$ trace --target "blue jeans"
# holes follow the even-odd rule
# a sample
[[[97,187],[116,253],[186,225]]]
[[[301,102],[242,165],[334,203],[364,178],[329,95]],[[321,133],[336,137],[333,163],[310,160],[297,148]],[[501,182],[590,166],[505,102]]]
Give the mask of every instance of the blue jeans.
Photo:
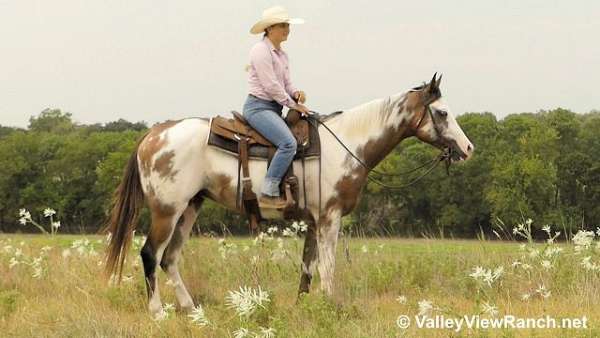
[[[279,196],[279,185],[289,166],[292,161],[297,149],[297,141],[281,116],[283,107],[275,101],[269,101],[249,95],[243,107],[243,115],[251,126],[277,147],[277,149],[271,161],[264,181],[260,193],[271,196]]]

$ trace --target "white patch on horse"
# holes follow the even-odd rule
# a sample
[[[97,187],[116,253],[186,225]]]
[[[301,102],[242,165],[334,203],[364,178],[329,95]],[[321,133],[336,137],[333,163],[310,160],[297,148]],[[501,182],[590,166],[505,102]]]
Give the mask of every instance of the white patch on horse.
[[[333,292],[333,284],[335,264],[335,251],[336,251],[338,235],[341,223],[341,211],[338,209],[334,209],[327,213],[327,218],[331,222],[328,224],[320,224],[317,235],[318,249],[318,268],[321,281],[321,288],[326,294],[331,295]]]
[[[166,140],[165,144],[152,156],[149,176],[141,176],[142,185],[147,193],[152,188],[157,199],[162,203],[170,205],[177,203],[186,202],[194,196],[202,185],[204,178],[202,174],[202,169],[205,164],[205,154],[202,150],[205,146],[202,141],[203,137],[199,131],[207,122],[197,119],[185,119],[170,128],[166,129],[159,134],[160,140]],[[156,170],[156,160],[172,152],[173,156],[170,159],[170,175],[163,175]]]

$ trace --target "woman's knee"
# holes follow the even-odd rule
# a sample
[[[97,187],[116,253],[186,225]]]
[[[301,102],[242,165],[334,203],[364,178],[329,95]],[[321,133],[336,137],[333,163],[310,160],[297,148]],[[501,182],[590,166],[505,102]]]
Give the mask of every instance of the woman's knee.
[[[278,148],[282,149],[283,150],[291,151],[295,152],[297,149],[297,143],[296,139],[292,136],[293,137],[288,137],[279,144]]]

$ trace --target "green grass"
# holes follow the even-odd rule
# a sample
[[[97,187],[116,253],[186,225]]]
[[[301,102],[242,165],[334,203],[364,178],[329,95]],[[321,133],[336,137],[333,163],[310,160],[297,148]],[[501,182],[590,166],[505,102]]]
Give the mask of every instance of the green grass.
[[[192,323],[186,314],[177,310],[163,321],[154,322],[148,313],[142,268],[137,248],[132,249],[124,275],[133,279],[111,287],[102,277],[103,237],[87,236],[98,255],[85,251],[84,256],[70,248],[71,255],[64,259],[62,252],[83,236],[0,235],[0,336],[55,337],[233,337],[233,332],[242,326],[256,333],[261,326],[274,328],[278,337],[479,337],[548,336],[589,337],[600,336],[599,319],[598,272],[585,271],[580,263],[583,254],[575,254],[571,244],[554,245],[564,248],[548,271],[540,266],[541,258],[532,258],[514,242],[419,239],[351,239],[348,246],[350,262],[345,255],[345,240],[339,239],[334,295],[331,299],[320,292],[318,276],[313,281],[312,292],[298,301],[296,297],[299,282],[302,239],[283,239],[285,252],[279,251],[276,239],[255,246],[252,238],[227,238],[227,243],[235,244],[236,249],[222,257],[217,238],[191,238],[184,249],[180,269],[185,282],[196,303],[201,303],[211,324],[203,328]],[[403,313],[413,317],[418,311],[418,301],[430,300],[445,316],[479,314],[484,301],[496,305],[500,315],[510,314],[519,317],[588,317],[588,330],[540,329],[519,330],[513,329],[452,331],[411,328],[404,330],[397,327],[396,318]],[[271,303],[245,320],[225,304],[228,292],[244,285],[265,290],[270,294]],[[505,273],[489,287],[469,276],[475,266],[494,269],[502,264]],[[9,269],[10,259],[15,256],[15,248],[20,248],[27,260],[41,255],[41,278],[32,278],[33,267],[21,263]],[[161,270],[158,277],[163,303],[176,303],[173,288],[165,284],[167,277]],[[533,291],[542,283],[552,292],[547,299]],[[510,267],[516,259],[533,265],[529,270]],[[543,250],[544,244],[533,244],[527,248]],[[404,305],[396,300],[401,294],[408,299]],[[522,293],[532,293],[530,300],[521,300]],[[43,246],[50,246],[46,254],[40,254]],[[597,256],[591,248],[588,255]]]

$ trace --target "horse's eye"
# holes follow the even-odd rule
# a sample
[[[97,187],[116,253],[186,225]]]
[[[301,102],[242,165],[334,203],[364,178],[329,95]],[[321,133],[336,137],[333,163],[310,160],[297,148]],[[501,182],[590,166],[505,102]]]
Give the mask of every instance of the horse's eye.
[[[446,112],[448,111],[443,110],[439,110],[438,112],[442,117],[446,117],[448,113]]]

